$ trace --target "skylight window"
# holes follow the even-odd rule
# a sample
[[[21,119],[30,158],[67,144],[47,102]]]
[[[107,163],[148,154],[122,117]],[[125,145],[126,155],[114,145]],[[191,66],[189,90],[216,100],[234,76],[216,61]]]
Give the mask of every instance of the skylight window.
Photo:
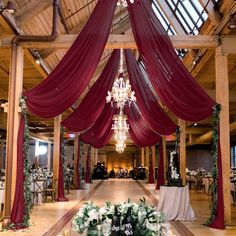
[[[177,19],[186,34],[199,34],[200,29],[201,27],[208,17],[206,10],[202,6],[199,2],[198,0],[164,0],[157,1],[159,0],[152,0],[153,6],[153,8],[162,24],[165,30],[170,30],[166,32],[172,31],[171,30],[171,29],[174,31],[171,25],[171,22],[168,21],[165,15],[161,10],[160,4],[164,1],[170,9],[172,13]],[[208,4],[211,0],[210,0],[206,3]]]

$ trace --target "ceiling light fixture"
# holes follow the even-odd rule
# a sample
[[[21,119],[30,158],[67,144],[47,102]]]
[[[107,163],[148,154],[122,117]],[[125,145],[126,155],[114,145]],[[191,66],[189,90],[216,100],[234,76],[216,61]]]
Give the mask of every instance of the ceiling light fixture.
[[[10,13],[13,14],[15,11],[15,7],[14,2],[9,0],[6,5],[0,5],[0,13],[1,13],[5,10],[6,10]]]
[[[112,89],[111,91],[108,91],[108,94],[106,98],[106,103],[108,103],[110,102],[112,106],[116,107],[122,111],[124,108],[124,106],[128,104],[130,106],[132,102],[134,102],[136,101],[135,92],[131,90],[131,88],[128,78],[126,81],[123,75],[124,71],[123,66],[124,62],[123,53],[123,49],[121,48],[120,52],[120,56],[119,75],[118,77],[113,84]]]
[[[231,19],[229,20],[228,27],[230,29],[236,29],[236,20],[234,16],[231,16]]]
[[[117,6],[123,5],[121,6],[125,7],[129,6],[128,5],[127,1],[129,1],[132,5],[134,2],[134,0],[119,0],[117,2]]]

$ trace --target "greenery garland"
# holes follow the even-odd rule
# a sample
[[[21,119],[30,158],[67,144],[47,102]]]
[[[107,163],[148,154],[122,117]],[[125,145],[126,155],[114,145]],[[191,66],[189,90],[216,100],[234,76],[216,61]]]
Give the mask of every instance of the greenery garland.
[[[212,143],[212,149],[213,167],[212,172],[213,182],[211,187],[212,201],[210,208],[211,211],[210,218],[207,220],[206,225],[210,225],[213,221],[215,218],[217,213],[217,209],[218,189],[218,144],[219,132],[218,132],[220,117],[220,111],[221,109],[220,104],[217,104],[213,106],[213,115],[212,124],[213,128]]]
[[[66,171],[65,156],[65,146],[64,137],[65,129],[62,125],[60,130],[61,140],[61,157],[63,170],[64,182],[64,186],[66,186]]]
[[[77,158],[79,158],[78,167],[78,173],[80,177],[79,179],[80,181],[78,184],[78,189],[82,189],[83,188],[82,184],[83,176],[82,161],[82,158],[84,154],[83,146],[83,142],[79,140],[80,150],[80,154],[78,155],[81,155]]]
[[[29,144],[30,136],[28,124],[27,119],[27,111],[28,111],[26,103],[26,97],[24,96],[22,96],[20,100],[20,104],[24,118],[25,122],[24,131],[24,146],[23,150],[24,164],[24,171],[23,169],[24,175],[24,214],[22,226],[25,227],[29,227],[30,213],[32,209],[32,204],[31,191],[30,186],[31,188],[31,181],[30,172],[31,168],[30,159],[30,148]]]

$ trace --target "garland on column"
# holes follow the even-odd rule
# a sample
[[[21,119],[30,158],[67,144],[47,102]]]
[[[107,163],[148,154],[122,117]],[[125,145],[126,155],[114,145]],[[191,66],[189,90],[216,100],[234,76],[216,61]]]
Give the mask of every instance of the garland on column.
[[[30,170],[31,170],[30,159],[30,148],[29,143],[30,137],[28,124],[27,119],[27,111],[28,111],[26,103],[26,97],[24,96],[22,96],[20,100],[20,104],[24,118],[25,122],[24,131],[24,146],[23,150],[24,162],[24,207],[24,214],[23,221],[22,225],[25,227],[29,227],[30,213],[32,208],[31,189],[30,190],[31,185]]]
[[[62,163],[63,169],[64,182],[64,186],[66,186],[66,179],[65,174],[66,176],[66,171],[65,156],[65,145],[64,138],[65,128],[62,126],[61,125],[60,132],[61,145],[60,149],[61,147],[61,153],[60,151]]]
[[[212,124],[213,128],[212,143],[212,150],[213,166],[212,173],[213,181],[211,189],[212,201],[211,205],[210,206],[211,213],[210,214],[210,218],[207,220],[206,225],[210,225],[216,217],[217,212],[218,198],[218,153],[218,149],[219,129],[219,125],[220,117],[219,119],[220,111],[221,109],[220,104],[215,104],[217,105],[213,106],[213,117]]]
[[[80,141],[80,155],[78,156],[79,160],[78,165],[78,172],[79,178],[78,185],[78,189],[83,189],[82,183],[83,177],[83,173],[82,162],[82,158],[84,154],[84,151],[83,146],[84,146],[82,141]]]
[[[86,167],[85,178],[85,182],[87,183],[91,183],[91,145],[89,145],[87,154],[86,163]]]

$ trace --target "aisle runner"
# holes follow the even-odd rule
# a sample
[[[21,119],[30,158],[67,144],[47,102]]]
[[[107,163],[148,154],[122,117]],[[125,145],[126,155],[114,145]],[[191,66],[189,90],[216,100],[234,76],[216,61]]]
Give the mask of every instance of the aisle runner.
[[[102,179],[91,191],[90,191],[82,197],[78,203],[72,208],[58,221],[45,233],[44,232],[43,236],[54,236],[58,234],[63,228],[74,216],[78,212],[80,207],[81,207],[82,203],[86,201],[91,198],[101,185],[102,185],[103,181]]]
[[[179,221],[169,221],[173,228],[178,231],[179,235],[184,236],[194,236],[194,234],[183,224]],[[152,193],[147,189],[145,187],[141,182],[137,181],[136,182],[139,186],[144,192],[151,200],[154,204],[156,206],[158,205],[158,201],[156,197],[154,197]]]

